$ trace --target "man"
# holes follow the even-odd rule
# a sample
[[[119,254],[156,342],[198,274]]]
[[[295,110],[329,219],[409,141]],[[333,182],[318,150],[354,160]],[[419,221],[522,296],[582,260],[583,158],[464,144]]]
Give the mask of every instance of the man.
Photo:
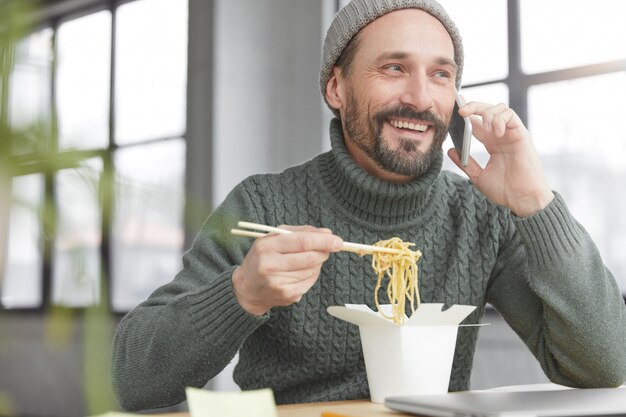
[[[586,232],[570,215],[561,197],[550,190],[528,133],[516,114],[505,106],[471,102],[461,108],[460,114],[471,117],[475,134],[491,155],[484,170],[473,161],[463,169],[471,181],[441,170],[443,142],[461,78],[464,54],[458,31],[443,9],[433,0],[354,0],[336,16],[326,36],[320,81],[323,96],[337,116],[329,128],[332,150],[280,174],[252,176],[238,185],[208,220],[185,258],[183,271],[124,318],[115,336],[113,356],[113,387],[123,407],[132,410],[159,407],[183,401],[185,386],[201,387],[240,353],[234,377],[242,389],[272,387],[278,403],[366,398],[369,394],[357,328],[325,313],[328,306],[349,303],[374,305],[375,278],[368,258],[339,251],[343,239],[367,244],[394,236],[414,243],[424,256],[420,261],[420,289],[422,301],[479,306],[467,322],[479,322],[487,302],[493,304],[532,351],[550,379],[561,384],[584,387],[617,386],[626,378],[626,310],[618,287]],[[459,333],[449,390],[468,389],[477,328],[462,328]],[[228,234],[238,220],[285,226],[296,233],[263,237],[253,241]],[[458,165],[460,159],[453,149],[447,153]]]

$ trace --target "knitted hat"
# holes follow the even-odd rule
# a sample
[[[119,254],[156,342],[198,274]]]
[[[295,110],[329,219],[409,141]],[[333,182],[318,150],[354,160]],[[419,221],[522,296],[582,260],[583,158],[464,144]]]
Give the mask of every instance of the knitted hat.
[[[319,83],[322,95],[326,102],[326,86],[331,74],[332,69],[348,43],[361,29],[374,20],[383,15],[396,10],[407,8],[418,8],[428,13],[440,21],[450,35],[454,46],[455,60],[458,67],[456,79],[456,88],[460,87],[464,58],[462,42],[458,29],[440,4],[433,0],[353,0],[338,12],[334,18],[327,32],[324,44]],[[327,103],[330,108],[337,114],[336,110]]]

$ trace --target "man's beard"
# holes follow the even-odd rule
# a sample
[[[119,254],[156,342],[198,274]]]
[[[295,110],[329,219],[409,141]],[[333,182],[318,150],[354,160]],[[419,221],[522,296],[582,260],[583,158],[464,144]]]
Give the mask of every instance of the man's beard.
[[[393,108],[382,110],[371,117],[364,111],[360,111],[354,96],[350,94],[345,113],[345,128],[350,140],[352,141],[383,169],[389,172],[405,176],[418,177],[427,171],[431,165],[439,156],[441,152],[441,147],[446,137],[447,131],[447,125],[430,111],[418,112],[408,106],[399,105]],[[414,119],[433,123],[434,135],[432,144],[425,152],[418,150],[416,142],[406,139],[400,138],[400,145],[395,149],[391,149],[382,136],[382,130],[385,122],[391,118]]]

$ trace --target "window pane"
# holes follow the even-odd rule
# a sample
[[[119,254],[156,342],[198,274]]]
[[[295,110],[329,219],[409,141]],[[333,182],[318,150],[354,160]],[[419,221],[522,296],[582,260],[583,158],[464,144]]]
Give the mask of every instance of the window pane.
[[[58,47],[57,98],[59,129],[59,147],[64,148],[72,147],[81,148],[102,148],[108,146],[109,124],[111,17],[110,12],[104,11],[69,21],[61,25],[58,31]]]
[[[43,204],[43,178],[40,174],[13,178],[12,187],[13,201],[9,221],[8,259],[6,272],[2,286],[2,305],[8,308],[18,308],[39,307],[42,302],[42,233],[41,213]]]
[[[52,30],[46,29],[30,35],[18,43],[16,50],[16,58],[14,70],[11,76],[9,106],[8,110],[12,128],[19,131],[30,127],[34,124],[49,119],[50,113],[50,96],[51,60],[52,55],[51,48],[51,42]],[[36,139],[32,137],[32,141],[24,139],[22,141],[13,143],[13,154],[22,154],[35,151],[42,148],[43,143],[38,143]]]
[[[579,0],[520,0],[520,9],[522,56],[522,68],[527,74],[626,58],[626,31],[623,26],[626,19],[626,3],[622,0],[596,0],[592,3]]]
[[[117,174],[116,188],[117,192],[112,241],[113,245],[113,292],[112,303],[115,311],[126,311],[145,299],[157,287],[172,280],[181,267],[181,255],[184,234],[182,225],[184,201],[185,143],[181,138],[164,142],[118,150],[115,159]]]
[[[498,83],[482,86],[462,89],[461,93],[467,101],[477,101],[494,104],[503,103],[508,104],[509,98],[509,93],[508,86],[503,83]],[[487,163],[489,156],[484,146],[474,137],[472,141],[470,154],[482,167]],[[445,155],[443,168],[457,173],[463,176],[467,176]],[[454,146],[448,134],[443,146],[444,151]]]
[[[506,0],[439,0],[440,4],[445,8],[459,29],[464,42],[465,64],[463,79],[463,85],[486,81],[502,79],[508,75],[508,60],[507,7]]]
[[[99,184],[102,167],[100,159],[86,161],[80,168],[63,170],[56,175],[56,202],[57,216],[55,245],[53,265],[53,280],[52,297],[55,304],[75,307],[93,305],[99,302],[100,289],[99,285],[100,275],[101,213],[99,198]]]
[[[116,143],[125,144],[147,139],[179,136],[184,134],[186,126],[186,79],[187,57],[187,2],[179,0],[142,0],[120,6],[117,16],[116,51]]]
[[[551,187],[563,194],[571,210],[593,237],[603,256],[605,263],[610,267],[622,290],[626,294],[626,259],[623,255],[626,251],[626,218],[623,214],[626,210],[626,165],[623,160],[626,153],[626,142],[623,135],[616,131],[616,126],[623,117],[623,93],[626,89],[626,72],[618,73],[532,87],[529,91],[529,123],[535,144],[542,157]],[[581,106],[580,103],[602,103],[595,106]]]

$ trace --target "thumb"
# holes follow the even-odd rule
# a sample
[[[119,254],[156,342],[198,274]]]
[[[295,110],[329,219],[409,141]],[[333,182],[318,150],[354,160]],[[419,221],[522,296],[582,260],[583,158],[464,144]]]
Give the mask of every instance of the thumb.
[[[463,166],[456,148],[450,148],[447,152],[447,154],[457,167],[465,173],[473,184],[475,184],[483,170],[483,169],[473,157],[469,155],[467,166]]]

